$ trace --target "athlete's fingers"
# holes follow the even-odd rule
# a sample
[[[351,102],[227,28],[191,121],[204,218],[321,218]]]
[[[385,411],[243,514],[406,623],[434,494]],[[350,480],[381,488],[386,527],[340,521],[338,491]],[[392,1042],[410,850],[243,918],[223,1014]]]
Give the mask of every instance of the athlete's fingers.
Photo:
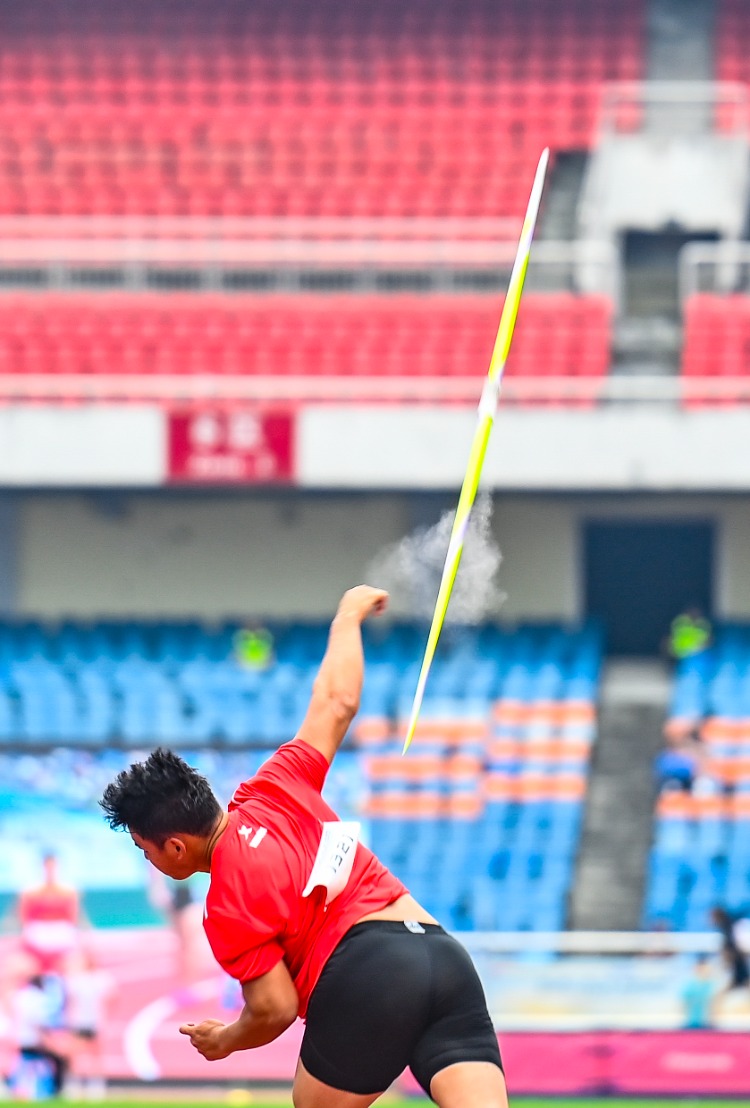
[[[188,1023],[180,1026],[179,1029],[179,1033],[185,1035],[192,1036],[193,1033],[196,1027],[196,1025],[192,1023]]]
[[[388,594],[384,592],[384,593],[376,598],[374,602],[371,610],[373,614],[380,614],[386,610],[388,606],[389,598]]]

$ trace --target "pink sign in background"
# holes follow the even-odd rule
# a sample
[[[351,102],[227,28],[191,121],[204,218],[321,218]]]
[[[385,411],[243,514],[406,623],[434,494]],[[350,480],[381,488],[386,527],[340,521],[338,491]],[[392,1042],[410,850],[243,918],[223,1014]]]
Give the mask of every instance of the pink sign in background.
[[[499,1036],[510,1094],[618,1096],[619,1095],[750,1096],[750,1048],[746,1033],[700,1031],[648,1032],[618,1032],[532,1033],[504,1033]],[[407,1075],[401,1080],[404,1091],[416,1093],[420,1090],[411,1076]]]
[[[170,413],[168,417],[168,477],[171,482],[230,484],[274,484],[291,482],[294,477],[294,450],[295,416],[290,410],[218,409],[183,413]]]

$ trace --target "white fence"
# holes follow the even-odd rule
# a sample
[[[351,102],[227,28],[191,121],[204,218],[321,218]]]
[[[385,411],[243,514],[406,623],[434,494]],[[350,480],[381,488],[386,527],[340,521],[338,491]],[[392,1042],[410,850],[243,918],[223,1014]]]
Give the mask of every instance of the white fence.
[[[688,994],[693,980],[698,974],[706,976],[710,1001],[716,998],[727,980],[727,970],[721,958],[719,936],[713,933],[572,932],[553,933],[461,933],[457,936],[470,952],[482,980],[493,1020],[500,1031],[678,1030],[687,1022]],[[739,991],[718,1003],[706,1003],[706,1017],[712,1027],[723,1030],[750,1030],[750,1010]],[[698,955],[708,956],[705,968],[697,968]]]

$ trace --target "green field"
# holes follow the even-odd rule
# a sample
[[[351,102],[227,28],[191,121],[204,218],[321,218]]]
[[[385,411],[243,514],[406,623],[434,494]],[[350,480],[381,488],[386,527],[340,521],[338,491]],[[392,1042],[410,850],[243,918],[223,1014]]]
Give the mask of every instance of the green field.
[[[250,1091],[236,1090],[218,1091],[214,1099],[193,1099],[189,1090],[175,1091],[158,1099],[141,1099],[134,1095],[132,1099],[109,1098],[102,1102],[108,1108],[163,1108],[167,1105],[178,1102],[190,1104],[190,1108],[215,1108],[222,1104],[252,1108],[291,1108],[291,1098],[288,1093],[279,1092],[278,1096],[266,1092],[257,1095]],[[549,1097],[544,1099],[512,1098],[512,1108],[750,1108],[750,1100],[685,1099],[675,1098],[670,1099],[562,1098]],[[421,1098],[399,1099],[386,1095],[381,1102],[389,1108],[419,1108],[432,1102]],[[65,1108],[91,1108],[92,1101],[65,1101]],[[18,1101],[0,1101],[0,1108],[18,1108]]]

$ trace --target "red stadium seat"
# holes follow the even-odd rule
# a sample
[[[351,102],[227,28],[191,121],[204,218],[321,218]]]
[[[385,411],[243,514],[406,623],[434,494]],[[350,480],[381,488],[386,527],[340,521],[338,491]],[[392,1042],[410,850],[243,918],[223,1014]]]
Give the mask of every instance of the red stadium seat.
[[[684,341],[682,361],[682,373],[687,385],[690,378],[746,378],[750,381],[750,297],[746,295],[719,296],[712,294],[695,294],[687,300],[685,307]],[[714,396],[694,396],[686,391],[686,404],[693,406],[726,406],[735,404],[743,394],[746,400],[750,393],[734,389],[730,386]]]
[[[494,3],[411,3],[383,0],[367,9],[367,30],[356,4],[338,7],[271,0],[220,0],[205,7],[210,19],[190,0],[177,6],[134,0],[102,15],[96,0],[64,5],[55,21],[45,0],[7,6],[0,50],[0,131],[8,155],[0,157],[0,214],[74,214],[78,213],[224,215],[518,215],[523,211],[531,172],[543,144],[555,151],[586,148],[593,140],[602,82],[642,76],[644,0],[622,6],[589,0],[561,6],[556,0],[507,0],[499,20]]]
[[[480,382],[487,370],[500,307],[496,296],[268,296],[183,294],[155,298],[136,294],[68,294],[60,295],[9,294],[0,299],[0,365],[3,373],[134,375],[169,374],[379,376],[420,377],[470,376]],[[509,377],[604,375],[608,367],[612,304],[604,298],[529,293],[525,299],[507,372]]]

